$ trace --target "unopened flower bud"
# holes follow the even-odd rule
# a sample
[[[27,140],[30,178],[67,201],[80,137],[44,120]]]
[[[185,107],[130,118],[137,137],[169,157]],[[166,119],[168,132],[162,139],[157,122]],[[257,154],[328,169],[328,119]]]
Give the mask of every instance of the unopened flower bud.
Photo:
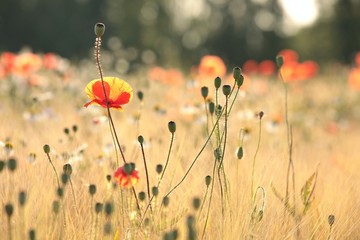
[[[46,144],[43,146],[44,153],[45,152],[47,154],[51,153],[50,152],[50,146]]]
[[[168,196],[165,196],[163,199],[162,204],[165,206],[163,207],[167,207],[169,204],[170,200]]]
[[[14,158],[8,160],[8,168],[11,172],[15,171],[15,170],[17,167],[17,163],[16,159],[12,159]]]
[[[72,168],[71,164],[65,164],[63,167],[63,172],[69,176],[72,174]]]
[[[93,195],[96,193],[96,185],[92,184],[90,185],[89,186],[89,191],[90,195],[94,196]]]
[[[155,197],[159,194],[159,190],[158,187],[154,186],[153,188],[152,186],[152,193]]]
[[[333,225],[335,220],[335,216],[333,215],[329,215],[328,218],[328,223],[331,227]]]
[[[156,164],[156,172],[159,174],[161,174],[163,170],[163,165],[162,164],[158,164],[157,166]]]
[[[233,68],[233,78],[236,80],[240,78],[241,76],[242,71],[240,67],[237,67]]]
[[[141,102],[143,99],[144,94],[143,93],[142,91],[138,91],[137,94],[138,97]]]
[[[176,132],[176,123],[174,121],[170,121],[168,124],[168,128],[169,130],[172,134]]]
[[[97,214],[101,212],[103,209],[103,204],[98,202],[95,204],[95,211]]]
[[[195,210],[198,210],[200,208],[201,202],[200,198],[196,197],[194,198],[193,199],[192,204]]]
[[[211,115],[213,115],[215,110],[215,104],[213,102],[209,102],[209,111]]]
[[[21,191],[19,194],[18,199],[20,206],[24,206],[26,202],[26,193],[25,191]]]
[[[216,77],[214,81],[214,85],[216,89],[219,89],[221,85],[221,78],[220,77]]]
[[[231,92],[231,86],[229,85],[224,85],[222,89],[223,90],[223,94],[226,96],[229,96]]]
[[[94,29],[95,35],[98,37],[104,36],[103,35],[105,31],[105,25],[102,23],[96,23]]]
[[[212,179],[210,175],[207,175],[205,178],[205,183],[207,187],[210,185]]]
[[[5,205],[5,211],[8,217],[10,218],[12,216],[14,209],[13,205],[10,203],[9,203]]]
[[[141,144],[143,144],[144,140],[143,136],[139,135],[141,136],[138,136],[138,142]]]
[[[237,79],[236,80],[237,87],[239,88],[243,85],[244,79],[243,75],[239,75],[241,76]]]
[[[208,87],[204,86],[201,88],[201,94],[204,99],[206,99],[208,95],[209,92]]]
[[[143,192],[139,192],[138,196],[140,201],[144,201],[146,197],[146,196],[145,192],[141,191]]]
[[[283,66],[284,62],[284,57],[282,55],[278,55],[276,58],[276,63],[278,68],[281,68]]]

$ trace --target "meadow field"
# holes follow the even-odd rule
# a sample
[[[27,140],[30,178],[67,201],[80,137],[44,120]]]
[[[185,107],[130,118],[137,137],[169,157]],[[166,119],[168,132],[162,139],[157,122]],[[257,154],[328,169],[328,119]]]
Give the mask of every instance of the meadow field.
[[[300,77],[287,73],[301,63],[290,65],[287,57],[295,53],[287,49],[275,65],[276,55],[268,64],[264,71],[250,64],[242,66],[225,66],[219,57],[210,56],[190,70],[167,69],[159,66],[145,67],[132,74],[121,74],[107,62],[102,64],[101,78],[95,61],[91,59],[75,64],[54,54],[35,54],[31,52],[2,53],[0,73],[0,145],[0,194],[1,198],[0,239],[257,239],[360,239],[360,164],[358,151],[360,146],[360,73],[351,75],[355,67],[330,64],[313,69],[303,68],[296,70]],[[100,97],[110,98],[125,93],[109,105]],[[102,93],[107,82],[108,94]],[[284,71],[280,78],[279,69]],[[95,101],[84,107],[91,100]]]

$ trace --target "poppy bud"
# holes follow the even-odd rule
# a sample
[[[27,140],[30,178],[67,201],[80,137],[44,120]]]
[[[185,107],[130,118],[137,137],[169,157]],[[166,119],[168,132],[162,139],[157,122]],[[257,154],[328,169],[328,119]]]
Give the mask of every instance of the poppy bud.
[[[221,78],[220,77],[216,77],[214,81],[214,85],[216,89],[220,88],[221,84]]]
[[[109,173],[106,177],[107,181],[110,182],[111,180],[111,175]]]
[[[227,85],[224,85],[222,89],[223,90],[223,94],[226,96],[229,96],[231,92],[231,86]]]
[[[192,204],[195,210],[198,210],[200,206],[201,202],[202,201],[198,198],[196,197],[194,198],[193,199]]]
[[[102,23],[96,23],[94,29],[95,35],[98,37],[104,36],[103,35],[105,31],[105,25]]]
[[[141,136],[138,136],[138,142],[141,144],[143,144],[144,140],[143,136],[139,135]]]
[[[89,186],[89,191],[90,195],[94,195],[96,192],[96,185],[92,184],[90,185]]]
[[[237,157],[240,161],[243,157],[244,155],[243,147],[242,146],[238,147],[238,148],[236,152]]]
[[[43,146],[44,153],[45,152],[47,154],[51,153],[50,152],[50,146],[46,144]]]
[[[204,99],[206,99],[208,95],[209,89],[208,91],[208,87],[204,86],[201,88],[201,94]]]
[[[60,208],[60,204],[59,201],[54,201],[52,205],[52,209],[55,214],[58,214]]]
[[[207,187],[210,185],[211,181],[212,180],[210,175],[207,175],[205,178],[205,182]]]
[[[144,100],[143,99],[143,92],[141,91],[139,91],[138,90],[137,95],[140,101]]]
[[[126,163],[124,166],[124,170],[127,175],[131,175],[132,171],[135,169],[135,165],[131,163]]]
[[[237,87],[240,88],[242,85],[244,81],[244,79],[243,75],[239,75],[241,76],[237,79],[236,80]]]
[[[165,196],[163,199],[162,204],[165,206],[163,207],[167,207],[169,204],[170,200],[168,196]]]
[[[235,80],[239,79],[242,75],[241,76],[242,71],[240,67],[235,67],[233,70],[233,77]]]
[[[211,115],[214,114],[215,108],[215,104],[212,102],[210,102],[209,105],[209,111]]]
[[[113,206],[110,202],[106,202],[105,205],[105,212],[107,216],[110,216],[113,212]]]
[[[5,211],[9,218],[12,216],[14,209],[12,204],[10,203],[9,203],[5,205]]]
[[[29,230],[29,239],[31,240],[35,240],[36,238],[35,231],[36,230],[33,229]]]
[[[63,188],[58,188],[57,190],[57,194],[59,198],[62,198],[64,194]]]
[[[97,214],[101,212],[103,209],[103,204],[98,202],[95,204],[95,211]]]
[[[156,188],[155,185],[152,189],[152,193],[155,197],[159,194],[159,190],[157,186]]]
[[[284,59],[282,55],[278,55],[276,58],[276,63],[278,68],[281,68],[282,67],[284,63]]]
[[[62,173],[61,178],[61,180],[64,185],[67,184],[67,183],[69,179],[69,175],[65,174],[67,173]]]
[[[64,130],[63,130],[66,135],[68,135],[70,132],[69,128],[64,128]]]
[[[175,133],[176,131],[176,123],[172,121],[171,120],[168,124],[168,128],[171,133]]]
[[[331,227],[333,225],[335,220],[335,216],[333,215],[329,215],[328,218],[328,222]]]
[[[162,164],[158,164],[157,166],[156,164],[156,171],[158,174],[162,174],[161,173],[163,170],[163,165]]]
[[[63,167],[63,172],[69,176],[72,174],[72,166],[69,164],[65,164]]]
[[[139,195],[139,200],[142,201],[144,201],[146,197],[146,196],[145,192],[141,191],[143,192],[139,192],[138,197]]]
[[[8,168],[11,172],[15,171],[16,167],[17,167],[17,163],[16,159],[9,159],[8,162]]]
[[[73,125],[72,128],[73,132],[76,133],[78,129],[78,126],[77,125]]]

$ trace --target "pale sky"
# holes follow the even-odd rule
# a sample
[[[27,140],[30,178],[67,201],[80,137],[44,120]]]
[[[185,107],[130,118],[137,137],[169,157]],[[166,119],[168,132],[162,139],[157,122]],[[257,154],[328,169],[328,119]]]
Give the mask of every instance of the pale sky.
[[[280,1],[284,8],[286,12],[286,16],[294,23],[301,26],[305,26],[310,25],[315,22],[318,16],[318,7],[316,1],[317,0],[280,0]]]

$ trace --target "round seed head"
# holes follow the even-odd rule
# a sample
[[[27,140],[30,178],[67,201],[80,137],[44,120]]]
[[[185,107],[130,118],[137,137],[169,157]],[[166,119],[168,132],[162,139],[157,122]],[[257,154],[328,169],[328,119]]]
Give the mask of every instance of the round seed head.
[[[143,136],[139,135],[141,136],[138,136],[138,142],[141,144],[143,144],[144,140]]]
[[[97,214],[101,212],[103,208],[103,204],[98,202],[95,204],[95,211]]]
[[[59,201],[55,200],[54,202],[53,200],[52,209],[55,214],[58,214],[60,208],[60,204]]]
[[[104,36],[103,35],[105,31],[105,25],[102,23],[96,23],[94,29],[95,35],[98,37]]]
[[[216,77],[214,81],[214,85],[216,89],[219,89],[221,85],[221,78],[220,77]]]
[[[209,111],[211,115],[213,115],[215,111],[215,104],[213,102],[209,102]]]
[[[110,202],[106,202],[108,203],[105,203],[105,212],[107,216],[110,216],[112,214],[113,210],[113,206]]]
[[[205,183],[208,188],[210,184],[212,179],[210,175],[207,175],[205,178]]]
[[[47,154],[51,153],[50,152],[50,146],[46,144],[43,146],[44,153],[45,152]]]
[[[5,162],[2,160],[0,160],[0,173],[1,173],[5,166]]]
[[[242,72],[240,67],[236,67],[234,68],[233,69],[233,78],[236,80],[240,78],[241,76],[241,74]]]
[[[284,63],[284,59],[282,55],[278,55],[276,58],[276,63],[278,68],[281,68],[282,67]]]
[[[237,79],[236,80],[237,87],[240,88],[242,85],[244,81],[244,79],[243,75],[239,75],[241,76]]]
[[[196,197],[194,198],[193,199],[192,204],[195,210],[198,210],[200,208],[201,202],[200,198]]]
[[[90,195],[92,195],[93,196],[96,192],[96,185],[92,184],[90,184],[89,187],[89,191]]]
[[[231,92],[231,86],[229,85],[224,85],[222,89],[223,90],[223,94],[226,96],[229,96]]]
[[[61,178],[62,183],[65,185],[66,185],[69,179],[69,175],[65,174],[67,173],[62,173]]]
[[[159,194],[159,190],[158,187],[154,187],[156,186],[152,187],[152,193],[155,197]]]
[[[208,95],[209,91],[208,87],[204,86],[201,88],[201,94],[204,99],[206,99]]]
[[[57,188],[57,194],[59,198],[62,198],[64,194],[63,188],[59,187],[61,188]]]
[[[138,196],[140,201],[144,201],[146,197],[146,196],[145,192],[141,191],[143,192],[139,192]]]
[[[331,215],[328,216],[328,223],[331,227],[333,225],[335,220],[335,216],[331,214]]]
[[[64,130],[63,130],[66,135],[69,135],[70,131],[69,128],[64,128]]]
[[[69,164],[65,164],[63,167],[63,172],[69,176],[72,174],[72,166]]]
[[[15,170],[17,167],[17,163],[16,159],[9,159],[8,162],[8,168],[11,172],[15,171]]]
[[[168,128],[171,133],[175,133],[176,131],[176,123],[174,121],[170,121],[168,124]]]
[[[142,91],[138,91],[137,94],[138,97],[140,101],[142,101],[144,96],[143,92]]]
[[[36,238],[35,230],[34,229],[30,229],[32,230],[29,230],[29,239],[31,240],[35,240]]]
[[[162,204],[165,206],[163,207],[167,207],[169,204],[170,200],[168,196],[165,196],[163,199]]]
[[[163,165],[161,164],[157,164],[156,166],[156,170],[157,174],[161,174],[163,170]]]
[[[5,205],[5,211],[8,217],[10,218],[12,216],[14,209],[13,205],[10,203],[9,203]]]
[[[243,147],[241,146],[237,148],[236,154],[238,159],[241,160],[243,158],[244,154]]]
[[[112,177],[111,176],[109,173],[107,176],[106,174],[106,178],[108,182],[110,182]]]
[[[78,130],[78,126],[77,125],[73,125],[72,128],[72,129],[75,134]]]

